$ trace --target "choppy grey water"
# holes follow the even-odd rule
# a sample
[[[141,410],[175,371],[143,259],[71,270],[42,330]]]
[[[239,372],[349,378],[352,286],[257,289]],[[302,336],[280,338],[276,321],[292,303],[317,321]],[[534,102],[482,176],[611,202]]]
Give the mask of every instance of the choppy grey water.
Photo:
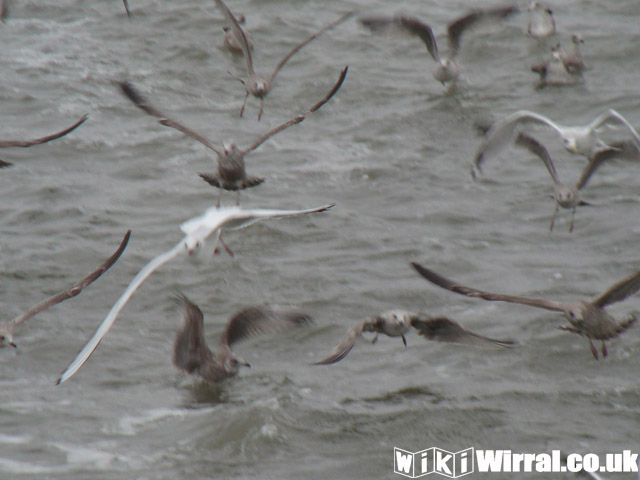
[[[244,62],[221,48],[223,19],[211,1],[158,2],[131,0],[132,21],[128,22],[120,1],[15,2],[0,33],[1,138],[29,138],[64,127],[87,112],[91,120],[63,140],[32,148],[2,150],[0,157],[16,165],[0,172],[0,303],[3,320],[12,318],[43,298],[69,286],[112,253],[127,228],[134,230],[129,246],[115,267],[80,295],[28,321],[17,330],[18,350],[0,350],[0,477],[72,479],[279,478],[393,478],[393,446],[415,451],[434,446],[456,451],[467,448],[606,453],[638,448],[640,343],[637,327],[610,343],[608,359],[595,362],[585,340],[553,328],[564,319],[552,312],[465,298],[428,285],[408,265],[416,260],[461,282],[489,290],[567,299],[596,294],[640,267],[640,164],[619,160],[603,166],[583,193],[595,206],[578,210],[574,233],[567,233],[569,212],[561,212],[552,235],[547,228],[554,208],[550,178],[540,162],[511,147],[486,164],[484,177],[474,184],[468,171],[479,140],[472,126],[476,119],[530,108],[565,124],[585,123],[607,108],[615,108],[640,128],[638,1],[568,0],[554,6],[560,41],[567,43],[572,32],[583,32],[588,67],[583,85],[535,90],[535,75],[528,70],[556,40],[541,44],[525,36],[526,13],[465,36],[461,53],[465,82],[451,93],[430,77],[434,64],[417,39],[375,37],[351,20],[307,46],[280,72],[258,124],[256,99],[250,98],[244,119],[237,118],[244,89],[226,73],[244,73]],[[87,365],[70,381],[56,388],[52,383],[90,335],[136,272],[150,259],[181,239],[180,223],[212,206],[218,194],[195,175],[213,168],[211,151],[140,112],[119,93],[112,81],[130,78],[155,104],[217,142],[236,140],[241,146],[321,98],[346,64],[350,67],[346,83],[333,101],[300,125],[273,138],[247,158],[249,173],[266,177],[268,182],[241,195],[245,207],[302,208],[335,202],[337,207],[324,214],[259,224],[224,236],[237,255],[181,257],[162,268],[138,291]],[[237,351],[254,366],[215,389],[178,376],[170,362],[172,339],[180,319],[169,298],[174,290],[183,291],[203,308],[209,342],[215,342],[229,315],[244,305],[266,302],[305,310],[316,318],[315,326],[288,334],[265,336],[238,345]],[[465,1],[348,2],[260,1],[238,0],[230,8],[245,14],[256,45],[256,66],[269,71],[294,43],[350,8],[385,14],[400,9],[430,21],[444,47],[446,23],[471,6]],[[309,365],[325,356],[352,323],[393,307],[449,315],[480,334],[518,340],[518,349],[494,352],[427,342],[412,333],[405,349],[398,339],[382,338],[373,346],[361,340],[346,360],[327,368]],[[564,179],[576,178],[585,160],[567,154],[551,134],[543,135]],[[640,308],[640,295],[612,309],[618,313]]]

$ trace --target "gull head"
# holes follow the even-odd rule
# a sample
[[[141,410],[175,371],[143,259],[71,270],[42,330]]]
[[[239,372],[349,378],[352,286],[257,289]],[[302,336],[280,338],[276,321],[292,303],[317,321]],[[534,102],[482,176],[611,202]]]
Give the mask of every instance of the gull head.
[[[388,336],[400,336],[405,334],[409,330],[410,324],[410,320],[413,315],[409,312],[401,310],[392,310],[383,313],[376,317],[376,326]]]
[[[233,354],[229,354],[231,355],[226,356],[223,362],[223,366],[224,370],[228,375],[233,376],[237,374],[241,366],[248,367],[252,367],[249,363],[238,357]]]
[[[573,43],[577,45],[577,44],[584,43],[584,41],[580,33],[574,33],[571,38]]]
[[[223,143],[224,152],[225,156],[236,156],[241,154],[240,150],[235,143],[231,142],[227,143]]]
[[[578,150],[577,139],[574,137],[563,136],[562,138],[563,144],[566,150],[573,153],[578,153]]]
[[[17,346],[14,342],[12,330],[8,324],[0,324],[0,348],[4,347],[7,345],[17,348]]]
[[[558,188],[555,195],[557,203],[561,206],[565,208],[570,208],[574,206],[576,202],[576,191],[572,188],[567,186],[563,186]]]

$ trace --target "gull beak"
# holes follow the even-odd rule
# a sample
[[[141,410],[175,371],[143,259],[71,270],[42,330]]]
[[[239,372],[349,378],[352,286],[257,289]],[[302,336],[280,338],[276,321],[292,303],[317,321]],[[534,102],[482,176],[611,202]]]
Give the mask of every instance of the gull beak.
[[[251,366],[248,362],[244,361],[241,364],[245,367],[251,368]]]
[[[17,345],[12,341],[9,341],[8,344],[9,345],[12,347],[17,349]]]

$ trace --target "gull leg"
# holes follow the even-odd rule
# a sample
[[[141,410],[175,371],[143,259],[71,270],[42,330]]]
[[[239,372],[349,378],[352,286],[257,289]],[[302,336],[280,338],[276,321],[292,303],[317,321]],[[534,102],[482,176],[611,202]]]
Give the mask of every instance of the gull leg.
[[[260,122],[263,111],[263,98],[260,98],[260,107],[258,115],[258,122],[259,120]]]
[[[222,237],[222,234],[220,230],[217,240],[223,247],[227,253],[230,257],[234,257],[234,254],[224,241]],[[214,254],[219,254],[220,252],[216,244],[216,248],[214,250]]]
[[[550,227],[550,232],[553,231],[555,219],[558,213],[559,209],[559,205],[556,203],[555,211],[551,220]]]
[[[238,206],[240,205],[240,190],[237,191],[236,206]]]
[[[217,199],[216,208],[218,208],[219,210],[221,203],[221,197],[222,189],[219,189],[218,197]]]
[[[598,352],[591,339],[589,339],[589,341],[591,352],[596,360],[600,359],[599,358]]]
[[[377,342],[378,338],[378,333],[376,332],[372,340],[371,339],[371,344],[375,344]]]
[[[246,91],[242,106],[240,112],[240,118],[241,116],[242,118],[246,103],[249,93],[250,92]]]
[[[405,347],[407,346],[407,342],[405,336],[403,335],[401,335],[402,340]]]
[[[601,350],[603,358],[606,358],[608,354],[608,352],[605,341],[603,340],[602,339],[601,346]]]
[[[574,220],[576,208],[575,205],[572,210],[571,221],[569,229],[569,233],[571,233],[573,231],[574,225]]]

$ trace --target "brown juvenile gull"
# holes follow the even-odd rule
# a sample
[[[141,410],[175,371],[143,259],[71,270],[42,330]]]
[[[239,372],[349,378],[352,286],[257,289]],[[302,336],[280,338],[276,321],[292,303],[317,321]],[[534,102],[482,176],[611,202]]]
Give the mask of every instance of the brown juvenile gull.
[[[230,26],[224,26],[223,30],[225,33],[223,42],[225,46],[230,52],[235,53],[243,53],[241,41]],[[253,42],[251,36],[246,29],[242,26],[245,22],[245,18],[243,14],[236,17],[236,18],[242,30],[247,41],[248,47],[251,50],[253,50]]]
[[[584,43],[582,36],[578,33],[572,34],[572,45],[569,50],[564,50],[561,46],[558,50],[560,57],[566,68],[571,73],[577,75],[581,74],[585,68],[585,66],[580,48],[580,44]]]
[[[607,356],[607,350],[605,341],[616,337],[632,326],[637,321],[637,314],[632,314],[620,323],[605,310],[606,306],[623,300],[640,290],[640,270],[621,280],[599,295],[591,299],[568,302],[561,302],[539,298],[508,295],[490,293],[461,285],[438,274],[412,261],[411,264],[419,274],[432,283],[450,291],[472,297],[481,298],[491,301],[501,301],[526,305],[543,309],[562,312],[571,325],[558,327],[563,330],[583,336],[587,338],[594,358],[598,360],[598,352],[592,340],[600,340],[603,358]]]
[[[543,38],[555,34],[556,28],[552,9],[548,6],[536,0],[532,0],[529,5],[530,17],[527,32],[533,38]]]
[[[531,71],[539,74],[540,80],[537,88],[541,88],[547,85],[567,85],[574,84],[581,79],[581,75],[572,74],[567,68],[564,62],[563,62],[560,50],[561,47],[559,45],[553,48],[552,50],[550,58],[531,66]]]
[[[359,19],[362,24],[375,32],[387,30],[391,28],[398,28],[417,36],[424,42],[429,53],[438,65],[432,76],[443,84],[450,81],[454,82],[460,76],[461,68],[454,59],[460,48],[461,38],[465,30],[472,27],[482,20],[489,19],[501,19],[517,12],[518,8],[514,6],[502,6],[486,9],[474,9],[450,23],[447,28],[449,49],[449,56],[443,60],[439,55],[437,44],[431,27],[417,18],[403,15],[397,15],[393,17],[364,17]]]
[[[247,38],[242,28],[237,20],[226,5],[222,0],[215,0],[216,4],[222,11],[233,31],[236,37],[240,40],[240,44],[247,64],[248,79],[237,78],[243,83],[245,90],[245,97],[240,112],[240,116],[242,117],[249,93],[260,100],[260,107],[258,115],[258,120],[260,120],[263,110],[263,100],[271,89],[276,75],[289,59],[302,48],[323,33],[343,22],[354,14],[352,12],[348,12],[299,43],[280,60],[270,75],[266,76],[260,75],[255,72],[253,64],[253,59]]]
[[[572,210],[571,222],[569,228],[569,232],[573,232],[575,211],[577,206],[588,205],[590,204],[582,200],[579,192],[588,182],[592,175],[598,168],[604,162],[619,155],[619,149],[615,148],[609,148],[597,151],[592,155],[578,180],[575,184],[565,184],[561,182],[558,175],[553,162],[546,148],[539,142],[535,139],[523,133],[519,133],[515,143],[527,149],[542,160],[550,174],[554,183],[554,198],[556,202],[555,210],[550,225],[550,231],[552,231],[554,226],[554,222],[560,207]]]
[[[43,301],[9,322],[0,323],[0,347],[7,345],[15,347],[13,332],[16,326],[20,324],[39,313],[61,302],[80,294],[82,290],[93,282],[109,269],[119,258],[126,247],[130,237],[131,230],[128,230],[115,253],[96,269],[68,289],[56,294]]]
[[[247,176],[245,168],[244,155],[256,149],[268,139],[274,135],[286,129],[303,121],[307,116],[321,108],[340,88],[347,74],[348,67],[344,67],[337,82],[325,97],[307,110],[288,121],[272,129],[258,138],[248,147],[244,149],[238,148],[235,143],[226,143],[221,147],[217,146],[207,138],[182,124],[166,116],[157,109],[139,92],[128,82],[123,82],[119,84],[122,91],[135,105],[146,113],[157,118],[159,123],[178,130],[201,143],[212,150],[217,154],[217,174],[203,173],[198,174],[207,182],[220,189],[238,191],[237,206],[239,203],[240,190],[252,187],[264,183],[264,178]],[[220,205],[221,191],[218,196],[217,206]]]
[[[401,337],[405,347],[407,343],[405,335],[412,327],[416,329],[418,333],[427,339],[442,342],[455,343],[480,347],[498,347],[509,348],[513,346],[515,342],[508,340],[497,340],[482,336],[468,330],[455,321],[445,317],[434,317],[421,313],[417,313],[400,310],[392,310],[373,317],[350,327],[346,334],[330,354],[324,359],[313,364],[318,365],[326,365],[335,363],[346,357],[353,347],[357,339],[364,332],[376,332],[371,344],[376,342],[380,333],[393,337]]]
[[[20,147],[25,148],[44,143],[60,138],[70,133],[77,128],[88,119],[88,114],[86,114],[78,121],[72,125],[58,132],[42,137],[29,140],[0,140],[0,148]],[[12,163],[0,161],[0,168],[12,165]]]
[[[215,234],[219,238],[222,229],[241,229],[265,219],[271,219],[302,215],[327,211],[335,205],[331,204],[315,208],[299,210],[257,209],[243,209],[239,207],[211,207],[202,214],[183,222],[180,228],[185,235],[175,246],[151,259],[135,276],[113,306],[105,318],[71,363],[67,366],[56,382],[57,386],[71,377],[84,365],[113,325],[120,312],[139,287],[152,273],[163,265],[184,252],[192,253],[205,242],[208,237]]]
[[[598,116],[591,122],[583,126],[565,126],[557,124],[545,116],[531,111],[519,110],[494,123],[489,129],[484,140],[476,153],[472,170],[472,175],[475,179],[475,170],[481,171],[481,166],[486,157],[493,154],[507,144],[515,137],[520,125],[541,125],[550,127],[560,135],[565,149],[570,152],[582,155],[589,158],[598,150],[611,147],[599,138],[597,130],[601,127],[615,123],[620,124],[627,128],[638,149],[640,149],[640,135],[623,116],[614,109],[610,109]]]
[[[216,354],[207,345],[204,333],[203,314],[199,307],[182,294],[177,294],[175,301],[181,310],[183,318],[183,326],[176,334],[173,351],[173,363],[176,368],[189,374],[197,374],[205,381],[214,384],[237,374],[241,366],[250,367],[250,364],[234,354],[230,347],[235,343],[254,335],[282,331],[312,322],[312,318],[303,313],[284,310],[277,310],[265,305],[247,307],[234,313],[230,318],[224,331],[220,337]]]

